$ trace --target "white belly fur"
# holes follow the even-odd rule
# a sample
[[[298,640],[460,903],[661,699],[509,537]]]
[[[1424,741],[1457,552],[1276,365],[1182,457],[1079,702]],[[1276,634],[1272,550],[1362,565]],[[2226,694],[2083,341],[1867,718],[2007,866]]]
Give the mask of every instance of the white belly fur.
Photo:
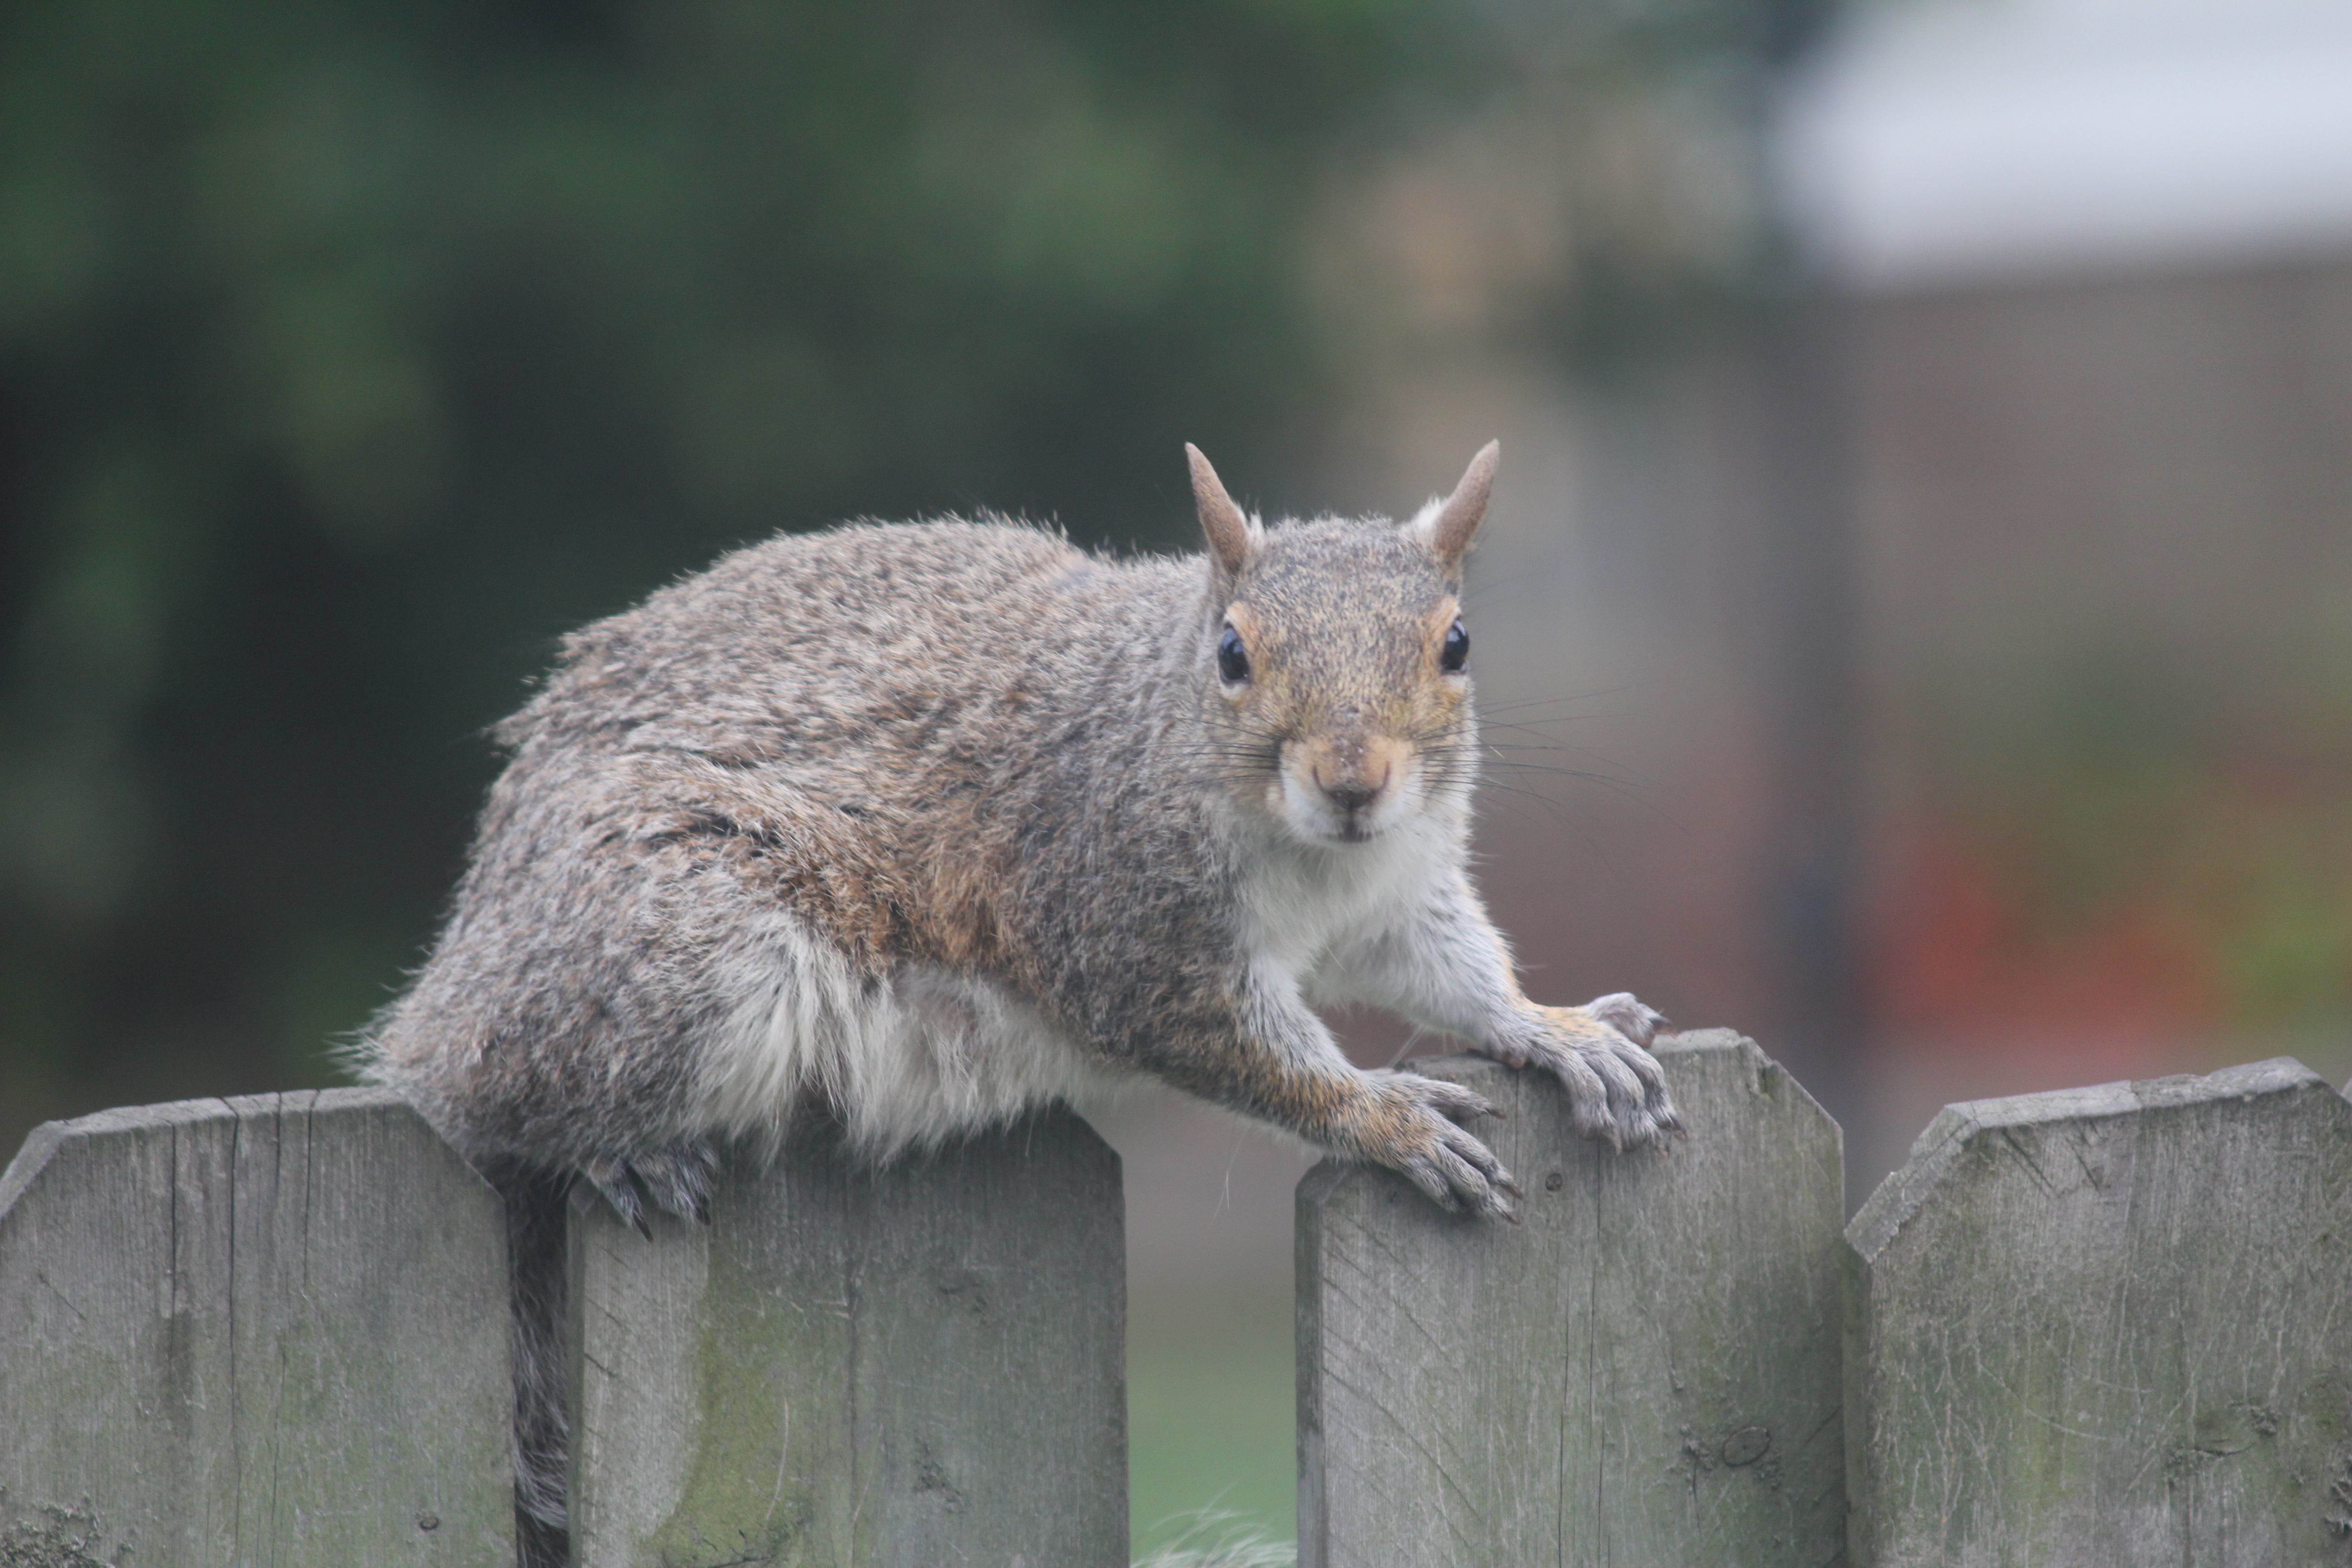
[[[1038,1011],[1001,986],[919,964],[905,964],[879,982],[861,981],[839,952],[785,916],[761,930],[756,950],[740,952],[719,978],[732,1003],[705,1052],[699,1121],[709,1133],[770,1141],[780,1137],[796,1105],[820,1094],[844,1117],[854,1147],[879,1160],[1006,1121],[1045,1102],[1098,1100],[1120,1088],[1119,1076],[1092,1061]]]

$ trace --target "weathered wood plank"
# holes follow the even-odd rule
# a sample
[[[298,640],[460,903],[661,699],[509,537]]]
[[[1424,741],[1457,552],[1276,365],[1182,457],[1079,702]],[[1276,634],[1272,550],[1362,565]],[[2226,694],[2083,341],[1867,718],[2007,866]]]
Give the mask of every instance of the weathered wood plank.
[[[1871,1564],[2181,1564],[2202,1568],[2352,1563],[2352,1104],[2301,1065],[2284,1058],[2221,1072],[1956,1105],[1944,1110],[1851,1225],[1848,1413],[1854,1554]]]
[[[1529,1564],[1824,1564],[1843,1550],[1837,1249],[1843,1211],[1841,1137],[1833,1121],[1751,1042],[1722,1030],[1661,1039],[1657,1052],[1691,1132],[1668,1153],[1618,1155],[1575,1135],[1556,1085],[1477,1058],[1414,1065],[1478,1088],[1508,1115],[1480,1129],[1528,1190],[1517,1227],[1444,1215],[1392,1173],[1327,1161],[1298,1189],[1301,1568],[1518,1568]]]
[[[577,1352],[573,1459],[574,1546],[583,1568],[682,1567],[748,1562],[918,1568],[961,1563],[1102,1568],[1127,1561],[1123,1216],[1117,1156],[1075,1115],[1053,1111],[999,1132],[875,1171],[852,1162],[828,1135],[796,1139],[774,1165],[730,1156],[707,1228],[671,1220],[644,1239],[600,1207],[574,1216],[572,1289]]]
[[[495,1196],[396,1097],[381,1090],[329,1090],[126,1109],[37,1128],[0,1182],[0,1562],[284,1564],[485,1563],[512,1561],[509,1373],[502,1212]]]

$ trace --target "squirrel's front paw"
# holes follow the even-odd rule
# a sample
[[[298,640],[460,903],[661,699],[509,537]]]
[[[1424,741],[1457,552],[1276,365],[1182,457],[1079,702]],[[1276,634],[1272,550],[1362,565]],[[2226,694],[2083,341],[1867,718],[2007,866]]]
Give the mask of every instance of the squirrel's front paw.
[[[1517,1220],[1507,1199],[1522,1191],[1491,1151],[1457,1123],[1464,1119],[1501,1114],[1485,1098],[1459,1085],[1402,1072],[1381,1071],[1366,1074],[1373,1101],[1353,1142],[1355,1153],[1401,1173],[1449,1212],[1462,1209]]]
[[[1668,1021],[1628,993],[1614,993],[1578,1008],[1536,1007],[1541,1024],[1529,1039],[1517,1043],[1528,1063],[1549,1070],[1565,1085],[1577,1130],[1622,1149],[1663,1144],[1684,1129],[1656,1060],[1645,1047]]]

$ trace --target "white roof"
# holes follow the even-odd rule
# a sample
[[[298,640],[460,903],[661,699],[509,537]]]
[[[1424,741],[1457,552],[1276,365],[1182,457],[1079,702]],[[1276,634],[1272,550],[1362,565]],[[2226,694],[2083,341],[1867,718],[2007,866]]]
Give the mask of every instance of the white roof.
[[[2352,0],[1885,0],[1857,11],[1790,88],[1775,134],[1775,160],[1801,241],[1837,280],[1870,290],[2352,255]]]

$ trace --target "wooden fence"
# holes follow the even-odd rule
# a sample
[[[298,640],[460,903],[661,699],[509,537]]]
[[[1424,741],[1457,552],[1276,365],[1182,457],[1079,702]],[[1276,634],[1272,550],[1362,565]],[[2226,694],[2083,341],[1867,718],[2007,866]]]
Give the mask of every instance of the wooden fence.
[[[2352,1564],[2352,1103],[2295,1063],[1948,1108],[1849,1226],[1842,1225],[1839,1131],[1755,1045],[1720,1031],[1662,1041],[1661,1057],[1693,1135],[1665,1155],[1612,1156],[1574,1137],[1551,1088],[1470,1058],[1433,1064],[1503,1103],[1497,1149],[1528,1187],[1517,1227],[1442,1215],[1384,1173],[1326,1163],[1298,1192],[1301,1568],[1554,1564]],[[119,1110],[38,1130],[0,1181],[0,1566],[490,1563],[513,1560],[504,1220],[497,1196],[387,1095],[347,1089]],[[575,1556],[583,1564],[1085,1565],[1125,1561],[1122,1241],[1118,1161],[1077,1118],[1055,1112],[929,1159],[862,1171],[817,1141],[771,1168],[730,1164],[708,1228],[661,1224],[648,1241],[592,1207],[569,1211]]]

